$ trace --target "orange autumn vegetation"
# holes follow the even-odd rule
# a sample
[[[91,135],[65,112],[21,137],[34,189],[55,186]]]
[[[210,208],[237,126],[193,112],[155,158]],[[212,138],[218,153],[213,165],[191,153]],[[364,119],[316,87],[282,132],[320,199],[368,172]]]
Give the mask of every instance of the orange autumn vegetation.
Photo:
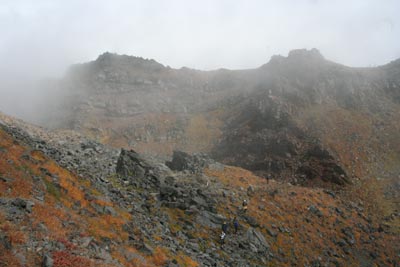
[[[15,225],[8,222],[5,217],[1,212],[0,214],[0,233],[7,237],[9,241],[11,246],[15,246],[24,244],[27,238],[25,233],[18,229]],[[5,243],[0,242],[0,266],[15,267],[21,267],[20,263],[13,252],[5,247]]]
[[[261,225],[261,231],[267,239],[273,254],[289,259],[297,257],[296,264],[301,266],[307,265],[319,255],[326,253],[327,247],[333,253],[344,254],[335,242],[346,237],[341,229],[347,228],[352,229],[354,236],[354,248],[375,251],[378,246],[380,252],[378,256],[380,264],[387,266],[394,266],[386,259],[393,259],[397,256],[393,244],[400,244],[400,237],[382,233],[375,233],[365,234],[357,225],[366,228],[368,223],[356,210],[346,208],[345,202],[350,200],[338,198],[334,198],[327,194],[321,189],[302,187],[279,183],[273,180],[267,183],[265,179],[256,176],[242,169],[233,167],[225,167],[224,171],[206,170],[207,176],[215,178],[235,191],[237,197],[233,200],[228,197],[223,205],[219,205],[218,211],[229,218],[237,214],[241,204],[240,202],[244,197],[249,201],[247,214],[254,218]],[[340,256],[336,259],[342,266],[360,266],[360,260],[350,255],[345,258]],[[314,215],[309,209],[312,205],[320,211],[321,216]],[[254,193],[248,197],[246,190],[249,184],[253,185]],[[265,229],[271,229],[278,234],[276,238],[270,236]],[[279,266],[293,266],[294,262],[279,262]],[[370,235],[376,240],[372,243],[365,243]],[[273,260],[266,265],[276,267],[278,263]],[[240,224],[246,228],[251,226],[241,219]],[[380,192],[371,190],[374,196]],[[338,209],[342,211],[343,217],[338,213]],[[368,203],[373,203],[372,198]],[[277,192],[272,194],[269,192]]]
[[[70,253],[66,251],[56,251],[52,253],[52,255],[54,262],[54,267],[90,267],[94,266],[93,262],[89,259],[73,255]]]
[[[205,172],[206,175],[212,177],[217,177],[219,181],[223,183],[228,186],[232,186],[236,188],[240,188],[241,187],[246,188],[250,185],[259,186],[265,184],[265,180],[255,175],[251,172],[238,167],[229,166],[225,166],[223,171],[206,169]]]
[[[6,221],[5,220],[4,216],[0,216],[0,220],[1,218],[2,220],[0,224],[0,228],[1,232],[5,234],[9,239],[10,242],[12,246],[16,245],[23,244],[25,243],[27,238],[25,233],[17,228],[16,226]]]
[[[12,254],[12,251],[4,249],[0,244],[0,266],[5,267],[20,267],[21,265],[17,258],[15,256],[13,252]]]
[[[179,253],[176,258],[177,261],[179,266],[188,267],[198,267],[199,265],[198,263],[191,258],[187,256],[182,253]]]
[[[160,267],[165,265],[168,259],[167,253],[169,252],[165,249],[160,247],[156,247],[154,250],[153,255],[142,257],[139,256],[140,254],[136,249],[128,246],[123,247],[123,251],[124,250],[133,254],[139,255],[137,256],[139,257],[135,257],[129,261],[120,253],[121,250],[117,251],[117,250],[112,251],[111,253],[114,259],[117,259],[123,266],[128,267]]]
[[[9,184],[4,183],[0,183],[0,196],[29,198],[32,188],[32,180],[28,178],[30,177],[29,168],[27,165],[26,160],[20,159],[25,152],[24,148],[20,146],[16,143],[4,132],[0,130],[0,147],[7,151],[7,153],[0,153],[0,174],[3,174],[12,178]]]
[[[165,250],[159,247],[157,247],[156,249],[155,247],[154,254],[148,259],[156,266],[164,266],[168,258],[165,252]]]
[[[203,115],[195,115],[190,118],[188,125],[185,130],[185,134],[188,141],[184,151],[195,152],[201,152],[210,151],[215,140],[219,140],[218,139],[223,133],[219,130],[222,126],[222,123],[219,121]]]
[[[10,198],[17,197],[27,199],[34,202],[32,212],[27,214],[22,220],[15,224],[9,223],[4,216],[0,218],[1,231],[7,234],[15,250],[23,249],[28,262],[33,262],[28,266],[37,266],[41,264],[42,259],[32,252],[33,256],[26,252],[23,246],[29,238],[23,229],[31,229],[35,237],[41,239],[43,238],[63,243],[70,244],[68,240],[69,236],[74,235],[77,231],[84,237],[88,233],[92,234],[94,238],[109,237],[119,242],[124,242],[129,236],[121,227],[131,219],[131,215],[116,208],[117,215],[114,216],[96,213],[85,196],[85,192],[91,192],[91,183],[87,180],[78,177],[69,171],[62,168],[39,151],[33,150],[15,141],[6,133],[0,129],[0,169],[0,175],[7,177],[7,182],[0,182],[0,196]],[[53,251],[54,267],[83,266],[93,266],[95,260],[80,257],[71,252],[72,247],[65,246],[67,250]],[[0,255],[1,266],[21,266],[9,250]],[[99,197],[94,201],[97,205],[108,206],[114,206],[114,204]],[[45,192],[44,201],[38,201],[33,195],[38,191]],[[164,260],[163,254],[159,253],[154,261],[159,263]],[[43,183],[33,182],[34,177],[43,179]],[[84,209],[86,210],[87,216],[78,212]],[[45,168],[51,177],[42,172]],[[114,265],[95,264],[102,267]],[[58,181],[58,185],[54,184],[54,179]],[[77,204],[79,209],[74,208]]]
[[[38,224],[42,223],[46,226],[49,231],[49,236],[50,234],[53,238],[57,238],[64,237],[67,233],[67,228],[63,227],[62,221],[66,220],[68,216],[64,210],[59,208],[55,208],[55,206],[50,204],[52,202],[49,202],[45,205],[38,203],[33,207],[34,220],[34,224],[35,228]]]
[[[57,175],[59,180],[60,186],[66,191],[67,198],[64,198],[63,204],[67,206],[67,207],[71,207],[75,202],[79,202],[81,207],[85,208],[89,205],[88,201],[84,198],[84,191],[80,187],[80,182],[78,178],[73,174],[67,170],[60,167],[52,160],[46,160],[40,167],[47,169],[51,173]]]
[[[107,215],[100,215],[91,218],[87,218],[88,226],[88,232],[94,236],[99,237],[105,237],[116,240],[121,241],[125,241],[128,237],[128,233],[122,230],[122,226],[127,222],[125,219],[106,214]]]

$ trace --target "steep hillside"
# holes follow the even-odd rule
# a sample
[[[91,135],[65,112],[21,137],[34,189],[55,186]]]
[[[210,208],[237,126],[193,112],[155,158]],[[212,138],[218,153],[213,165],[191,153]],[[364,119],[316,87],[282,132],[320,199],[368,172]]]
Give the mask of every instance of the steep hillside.
[[[382,67],[371,69],[354,69],[326,61],[316,50],[306,51],[299,50],[291,52],[287,58],[275,57],[267,64],[258,69],[259,79],[255,90],[245,98],[238,100],[232,111],[233,116],[228,117],[219,144],[212,150],[216,158],[230,164],[238,165],[259,172],[274,172],[276,176],[284,176],[293,182],[300,182],[304,184],[317,183],[316,178],[342,185],[347,179],[342,178],[350,177],[352,182],[356,178],[385,176],[392,179],[397,178],[400,172],[398,166],[400,151],[399,142],[399,119],[400,109],[396,95],[400,87],[400,82],[398,77],[399,67],[395,62]]]
[[[398,207],[386,206],[391,216],[377,218],[369,207],[371,203],[384,200],[373,195],[361,198],[363,191],[348,195],[331,191],[291,185],[271,179],[269,183],[246,170],[222,165],[202,155],[191,156],[184,153],[176,153],[172,162],[167,164],[178,171],[172,171],[163,164],[129,150],[117,151],[73,133],[50,132],[2,115],[0,135],[0,262],[2,266],[190,266],[397,266],[400,245]],[[218,244],[222,221],[228,221],[230,226],[224,245]],[[234,233],[231,220],[236,215],[240,225],[238,233]],[[244,199],[248,200],[248,210],[244,213],[241,207]]]

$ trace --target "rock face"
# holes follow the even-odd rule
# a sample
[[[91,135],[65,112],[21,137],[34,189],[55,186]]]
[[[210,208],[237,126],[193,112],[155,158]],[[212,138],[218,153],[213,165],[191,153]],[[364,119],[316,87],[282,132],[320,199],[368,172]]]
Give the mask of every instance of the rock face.
[[[190,155],[187,153],[180,151],[173,151],[172,161],[167,161],[166,164],[171,170],[182,171],[186,170],[191,172],[192,173],[198,173],[206,167],[207,167],[214,162],[214,161],[210,159],[210,158],[203,154],[198,154]]]
[[[159,178],[155,174],[153,170],[154,169],[146,160],[142,158],[139,154],[132,150],[129,151],[122,149],[119,157],[117,163],[116,169],[116,173],[123,178],[128,180],[131,185],[140,186],[146,188],[147,186],[154,187],[158,187],[160,183]]]
[[[151,169],[151,167],[139,154],[132,150],[129,151],[122,149],[119,157],[117,163],[116,169],[116,173],[123,176],[142,178],[147,174],[148,174]]]
[[[331,152],[324,148],[318,139],[309,135],[299,127],[287,111],[280,109],[279,104],[268,98],[260,104],[255,104],[264,96],[259,96],[238,108],[242,113],[228,124],[222,139],[214,148],[211,154],[215,158],[227,164],[236,165],[254,171],[263,176],[272,175],[276,178],[283,177],[293,183],[300,183],[306,185],[329,183],[344,185],[349,182],[348,174]]]

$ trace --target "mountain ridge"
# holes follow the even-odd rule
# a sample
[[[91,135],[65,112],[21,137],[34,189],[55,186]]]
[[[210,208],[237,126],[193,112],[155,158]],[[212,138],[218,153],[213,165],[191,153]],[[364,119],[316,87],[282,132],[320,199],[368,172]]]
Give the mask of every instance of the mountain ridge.
[[[381,65],[370,67],[372,66],[365,66],[357,67],[341,64],[331,60],[325,58],[320,51],[316,48],[307,49],[305,48],[301,48],[299,49],[294,49],[289,51],[286,56],[280,54],[272,55],[268,61],[258,67],[242,68],[234,69],[224,67],[208,70],[193,68],[189,66],[185,66],[174,68],[168,67],[170,66],[159,62],[152,58],[146,58],[139,56],[123,54],[119,54],[114,52],[109,52],[107,51],[99,55],[96,59],[88,61],[84,63],[77,63],[72,65],[72,67],[96,62],[116,60],[118,59],[127,63],[129,62],[134,64],[137,63],[146,63],[153,64],[160,67],[173,70],[187,70],[203,72],[230,71],[242,71],[255,70],[261,68],[269,63],[279,61],[283,59],[288,59],[292,60],[297,59],[309,60],[330,62],[347,68],[358,69],[370,69],[381,68],[390,65],[397,64],[400,60],[400,58],[394,59],[387,63]]]
[[[376,145],[384,142],[379,134],[379,124],[386,124],[392,133],[398,127],[395,122],[399,112],[400,87],[399,66],[395,62],[374,68],[351,68],[326,60],[317,49],[298,49],[289,53],[287,57],[273,57],[269,63],[255,69],[233,71],[229,70],[204,71],[168,68],[152,60],[106,53],[97,59],[78,68],[76,76],[72,73],[62,80],[57,90],[66,95],[56,110],[47,111],[54,117],[44,119],[49,127],[74,129],[100,141],[118,147],[133,148],[138,151],[166,158],[172,155],[174,149],[190,152],[206,152],[218,157],[220,161],[263,172],[269,172],[269,166],[281,166],[272,175],[285,177],[292,182],[301,180],[297,170],[306,168],[301,164],[309,162],[305,147],[319,146],[321,151],[328,151],[333,160],[327,169],[344,169],[333,178],[339,181],[340,175],[356,178],[353,170],[361,167],[339,155],[348,153],[341,148],[342,140],[337,140],[335,144],[328,140],[329,132],[318,130],[327,128],[332,112],[345,115],[334,123],[348,124],[348,120],[356,119],[353,129],[336,129],[336,136],[342,136],[345,130],[356,136],[363,136],[365,129],[370,132]],[[394,145],[390,147],[387,154],[399,155],[400,151],[394,139],[388,138]],[[262,153],[240,155],[255,150],[251,147],[264,148]],[[328,115],[327,120],[320,120],[317,111]],[[289,147],[300,147],[286,154],[282,152]],[[310,176],[325,178],[321,172]],[[242,144],[242,149],[236,151],[237,144]],[[350,150],[356,147],[348,142]],[[364,144],[356,148],[364,150]],[[350,152],[359,155],[359,150]],[[240,137],[232,134],[240,132]]]

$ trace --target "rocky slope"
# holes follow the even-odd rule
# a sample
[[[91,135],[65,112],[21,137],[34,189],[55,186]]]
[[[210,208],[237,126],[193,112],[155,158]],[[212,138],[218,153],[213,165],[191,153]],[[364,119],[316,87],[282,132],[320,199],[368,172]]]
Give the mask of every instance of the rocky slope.
[[[379,198],[361,198],[362,194],[348,194],[322,189],[296,186],[271,179],[267,184],[265,179],[239,168],[222,165],[201,154],[191,155],[178,151],[167,165],[129,150],[117,150],[93,141],[73,132],[51,132],[2,115],[0,125],[0,261],[3,266],[259,266],[397,266],[400,243],[398,207],[387,207],[392,214],[382,219],[371,213],[368,205]],[[230,227],[224,246],[218,244],[222,221],[229,221]],[[239,232],[235,235],[230,222],[235,215],[240,222]],[[241,206],[243,198],[249,201],[248,211],[243,212]]]
[[[73,129],[100,142],[116,147],[132,148],[142,153],[170,158],[174,149],[189,152],[206,152],[219,161],[251,170],[260,175],[310,186],[339,187],[364,178],[386,178],[396,182],[400,173],[399,119],[400,115],[399,95],[400,81],[400,65],[398,60],[384,66],[373,68],[351,68],[327,60],[315,49],[310,50],[298,49],[290,52],[287,57],[275,56],[266,64],[256,69],[234,71],[230,70],[202,71],[185,68],[173,69],[151,60],[135,57],[105,53],[92,62],[73,66],[63,80],[53,87],[54,94],[63,96],[61,102],[47,109],[43,124],[57,128]]]
[[[280,176],[291,177],[291,181],[307,184],[318,183],[315,178],[339,184],[368,176],[381,176],[384,172],[388,178],[397,178],[400,173],[397,167],[383,169],[378,167],[389,161],[399,162],[400,149],[398,137],[400,107],[396,95],[400,87],[398,61],[382,67],[358,69],[346,67],[326,60],[315,50],[307,51],[291,51],[287,58],[275,57],[267,64],[257,69],[258,83],[255,90],[245,98],[239,98],[232,111],[235,115],[227,117],[222,137],[217,146],[213,150],[214,155],[225,162],[261,172],[272,172]]]

